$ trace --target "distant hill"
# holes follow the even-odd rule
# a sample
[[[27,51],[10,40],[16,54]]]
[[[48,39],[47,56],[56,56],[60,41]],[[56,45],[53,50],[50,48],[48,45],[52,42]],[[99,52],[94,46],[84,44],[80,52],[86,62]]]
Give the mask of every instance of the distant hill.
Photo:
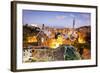
[[[23,35],[35,35],[40,32],[40,28],[38,27],[33,26],[23,25]]]
[[[91,29],[91,26],[82,26],[80,27],[76,29]]]

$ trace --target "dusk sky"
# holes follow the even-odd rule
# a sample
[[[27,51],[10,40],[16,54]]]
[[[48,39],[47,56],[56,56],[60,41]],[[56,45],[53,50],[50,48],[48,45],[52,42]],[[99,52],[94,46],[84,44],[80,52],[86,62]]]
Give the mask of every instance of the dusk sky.
[[[90,17],[91,19],[91,14],[90,13],[86,13],[72,12],[64,12],[50,11],[43,11],[29,10],[23,10],[23,22],[24,26],[26,24],[40,24],[38,25],[45,24],[46,26],[55,27],[65,27],[72,28],[73,22],[74,17],[75,19],[75,28],[83,26],[87,26],[91,24],[91,20]]]

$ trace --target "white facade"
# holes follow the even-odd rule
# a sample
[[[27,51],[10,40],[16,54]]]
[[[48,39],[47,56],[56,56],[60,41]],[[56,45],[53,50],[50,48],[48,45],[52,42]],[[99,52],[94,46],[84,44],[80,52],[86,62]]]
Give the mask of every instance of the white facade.
[[[32,49],[24,49],[23,54],[23,62],[27,62],[31,60],[29,59],[32,59]]]

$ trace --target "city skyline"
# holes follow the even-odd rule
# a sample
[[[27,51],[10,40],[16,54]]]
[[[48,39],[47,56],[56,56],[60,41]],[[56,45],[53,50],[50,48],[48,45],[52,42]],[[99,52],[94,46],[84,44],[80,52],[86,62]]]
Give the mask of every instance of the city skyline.
[[[64,12],[50,11],[43,11],[29,10],[23,10],[23,22],[21,22],[25,25],[26,24],[30,24],[28,25],[33,24],[39,24],[40,25],[45,24],[47,26],[53,27],[64,28],[64,27],[68,28],[72,28],[73,26],[73,20],[75,20],[75,28],[77,28],[83,26],[88,26],[92,23],[90,23],[91,21],[90,17],[91,19],[91,14],[90,13],[86,13],[72,12]]]

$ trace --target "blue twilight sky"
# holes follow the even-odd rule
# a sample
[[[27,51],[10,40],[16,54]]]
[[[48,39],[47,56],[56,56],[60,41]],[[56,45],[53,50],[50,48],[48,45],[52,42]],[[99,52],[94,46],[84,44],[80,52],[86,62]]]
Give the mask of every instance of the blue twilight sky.
[[[86,13],[72,12],[64,12],[50,11],[43,11],[29,10],[23,10],[23,22],[24,26],[26,24],[39,24],[40,25],[45,24],[45,26],[55,27],[59,27],[57,28],[62,27],[62,28],[65,27],[72,28],[73,24],[73,19],[75,19],[75,28],[83,26],[86,26],[91,24],[91,14],[90,13]]]

